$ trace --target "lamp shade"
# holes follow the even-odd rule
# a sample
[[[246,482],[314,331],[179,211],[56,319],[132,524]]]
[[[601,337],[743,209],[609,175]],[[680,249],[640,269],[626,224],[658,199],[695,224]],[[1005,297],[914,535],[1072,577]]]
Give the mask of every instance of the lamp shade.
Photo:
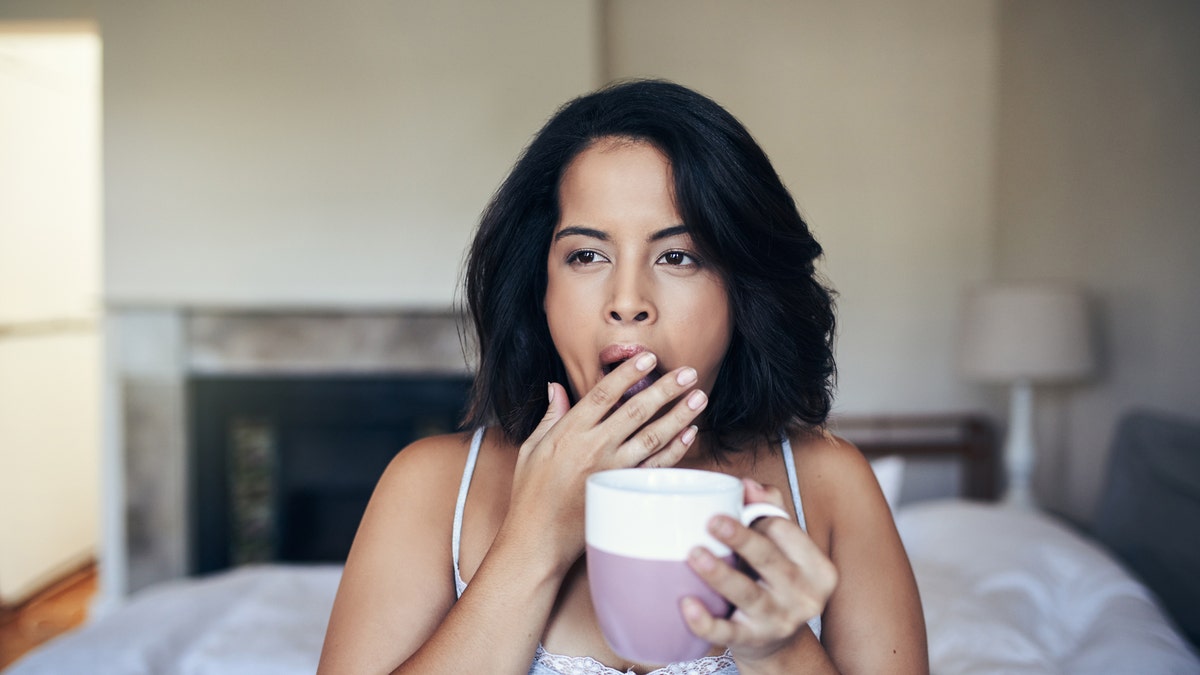
[[[1094,366],[1092,343],[1089,335],[1086,298],[1080,291],[1063,285],[1031,284],[998,284],[980,288],[968,294],[964,312],[960,349],[960,369],[966,377],[983,381],[1004,382],[1028,381],[1041,382],[1078,380],[1090,374]]]

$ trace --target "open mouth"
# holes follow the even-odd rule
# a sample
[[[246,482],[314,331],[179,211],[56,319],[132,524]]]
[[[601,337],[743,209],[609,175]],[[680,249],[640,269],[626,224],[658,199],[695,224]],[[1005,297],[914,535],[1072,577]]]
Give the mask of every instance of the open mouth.
[[[606,364],[604,364],[600,367],[605,377],[608,375],[629,359],[625,358]]]
[[[624,403],[637,394],[649,387],[662,376],[662,372],[656,367],[636,382],[623,393],[620,398],[618,404],[619,405]],[[606,364],[602,364],[601,368],[604,375],[606,376],[630,358],[632,358],[632,354],[630,357],[622,358]]]

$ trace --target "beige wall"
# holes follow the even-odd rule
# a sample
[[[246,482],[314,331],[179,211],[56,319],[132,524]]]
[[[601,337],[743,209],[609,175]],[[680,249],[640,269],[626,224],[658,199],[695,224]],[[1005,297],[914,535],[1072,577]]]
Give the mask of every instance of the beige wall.
[[[615,0],[606,3],[607,71],[611,77],[658,76],[673,79],[713,96],[743,121],[768,152],[826,250],[826,274],[839,293],[838,412],[859,413],[962,410],[980,406],[981,390],[962,382],[954,372],[954,336],[960,293],[990,273],[997,62],[996,11],[994,2],[886,1],[843,3],[757,3]]]
[[[205,3],[91,2],[84,0],[13,0],[0,4],[0,22],[93,21],[103,43],[103,282],[103,303],[122,318],[145,306],[277,307],[281,306],[447,308],[453,300],[463,249],[484,204],[532,133],[562,101],[594,87],[599,81],[599,36],[595,3],[536,0],[503,3],[362,1],[353,3],[219,0]],[[0,583],[26,588],[31,564],[43,579],[57,570],[41,553],[46,546],[90,551],[95,541],[97,463],[105,473],[103,607],[130,587],[125,556],[125,470],[121,388],[112,378],[120,359],[109,356],[102,431],[92,395],[100,389],[100,345],[93,334],[63,343],[5,345],[0,353],[0,476],[20,476],[21,489],[1,490]],[[4,264],[1,293],[6,305],[25,312],[28,276],[62,291],[62,277],[48,272],[64,258],[25,246],[18,280],[15,265]],[[52,479],[76,492],[40,513],[57,527],[27,547],[28,512],[47,496],[37,488]],[[163,447],[161,485],[180,485],[170,450]],[[57,445],[86,443],[91,452],[68,465]],[[179,536],[155,544],[177,562]],[[148,346],[108,342],[110,355]],[[73,274],[97,273],[96,264],[71,267]],[[86,533],[66,526],[82,518],[91,525]],[[58,410],[53,420],[29,413]],[[96,307],[72,297],[66,305]],[[40,246],[50,239],[26,232]],[[124,340],[121,324],[109,337]],[[46,155],[48,142],[30,146]],[[173,512],[161,518],[181,523]]]
[[[1001,76],[996,258],[999,275],[1009,278],[1067,279],[1083,286],[1093,295],[1102,350],[1100,375],[1080,387],[1042,391],[1041,445],[1046,457],[1038,481],[1043,501],[1075,518],[1087,518],[1094,505],[1118,415],[1138,405],[1200,419],[1200,188],[1200,4],[1184,1],[1123,2],[1116,0],[1047,3],[1036,0],[1011,0],[1001,4]]]
[[[529,136],[558,104],[609,76],[664,75],[710,93],[745,121],[774,159],[828,252],[826,270],[840,296],[840,389],[837,407],[840,412],[949,410],[977,407],[982,393],[953,374],[953,335],[959,294],[990,271],[997,31],[994,2],[762,3],[749,12],[735,3],[654,2],[402,3],[313,4],[300,13],[289,3],[172,3],[102,3],[98,10],[105,47],[105,295],[111,304],[324,305],[445,306],[452,300],[463,249],[479,211]]]
[[[1001,41],[1003,53],[996,256],[999,274],[1016,279],[1067,279],[1085,287],[1092,293],[1102,354],[1100,375],[1082,386],[1044,392],[1041,442],[1046,456],[1039,484],[1045,503],[1085,520],[1096,502],[1115,424],[1122,413],[1137,405],[1200,419],[1200,103],[1200,5],[1185,1],[1146,1],[1045,2],[1024,0],[1003,2]]]
[[[224,0],[198,3],[126,2],[102,4],[100,18],[105,57],[106,298],[113,304],[277,305],[450,307],[463,250],[483,206],[526,141],[558,104],[597,83],[597,36],[592,3],[533,0],[500,3],[371,1],[350,3]]]

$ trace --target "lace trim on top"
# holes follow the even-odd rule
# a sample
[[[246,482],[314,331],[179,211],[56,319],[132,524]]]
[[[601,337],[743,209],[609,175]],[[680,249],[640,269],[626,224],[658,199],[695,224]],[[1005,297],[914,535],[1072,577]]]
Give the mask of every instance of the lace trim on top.
[[[583,656],[575,657],[549,653],[539,645],[535,653],[534,662],[564,675],[634,675],[632,670],[623,672],[609,667],[591,657]],[[728,648],[721,656],[706,656],[696,660],[671,664],[650,672],[646,675],[714,675],[736,664]]]

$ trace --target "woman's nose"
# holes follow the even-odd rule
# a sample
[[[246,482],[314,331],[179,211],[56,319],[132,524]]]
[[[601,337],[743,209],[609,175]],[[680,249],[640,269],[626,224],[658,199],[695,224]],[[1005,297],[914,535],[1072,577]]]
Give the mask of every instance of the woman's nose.
[[[649,319],[649,312],[644,310],[633,315],[632,322],[642,322]],[[618,311],[614,310],[610,312],[610,317],[617,322],[623,322],[624,320],[621,314]],[[626,315],[627,316],[632,312],[627,312]]]
[[[614,279],[611,298],[607,310],[609,320],[619,323],[636,323],[653,322],[656,318],[656,308],[653,300],[649,281],[634,273],[618,273]]]

